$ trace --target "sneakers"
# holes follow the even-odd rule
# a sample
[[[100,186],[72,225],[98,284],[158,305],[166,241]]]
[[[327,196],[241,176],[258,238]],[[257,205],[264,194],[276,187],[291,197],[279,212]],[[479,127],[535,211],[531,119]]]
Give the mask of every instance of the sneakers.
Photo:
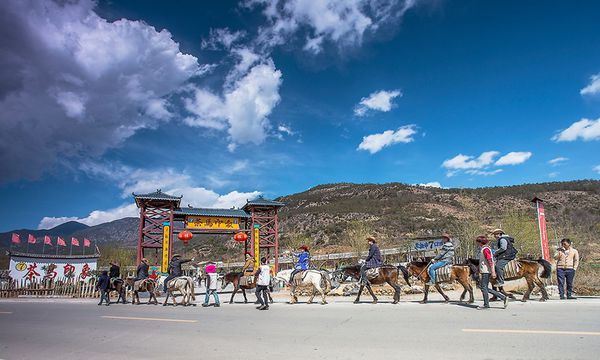
[[[567,296],[567,299],[572,300],[577,299],[577,297],[571,296]]]
[[[565,299],[565,296],[560,296],[560,299],[563,300]]]
[[[503,302],[503,307],[505,310],[508,306],[509,301],[509,297],[507,296],[505,296],[505,298]]]
[[[205,307],[207,307],[210,306],[206,303],[204,303],[200,306]]]
[[[488,306],[477,306],[477,310],[488,310],[491,308]]]
[[[269,310],[269,306],[264,306],[259,309],[260,310]]]
[[[220,304],[219,303],[215,303],[214,307],[220,307]]]

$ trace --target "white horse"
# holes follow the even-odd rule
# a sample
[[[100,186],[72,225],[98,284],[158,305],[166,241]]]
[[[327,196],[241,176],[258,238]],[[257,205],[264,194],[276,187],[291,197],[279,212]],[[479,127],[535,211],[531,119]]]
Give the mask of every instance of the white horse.
[[[182,296],[182,300],[181,304],[185,306],[190,305],[192,300],[195,300],[194,287],[194,282],[192,278],[187,276],[181,276],[170,280],[167,285],[167,291],[165,300],[162,306],[166,306],[170,295],[172,297],[174,307],[178,305],[174,292],[179,291]],[[162,286],[166,277],[161,276],[158,281],[158,286]]]
[[[295,278],[302,278],[298,285],[296,281],[289,282],[292,270],[284,270],[277,273],[275,279],[290,285],[291,304],[299,302],[295,293],[297,286],[312,286],[312,293],[307,303],[312,303],[316,293],[315,290],[320,293],[322,299],[321,304],[327,304],[326,295],[331,289],[331,282],[327,274],[324,272],[316,270],[307,270],[295,276]],[[321,286],[324,285],[325,289]]]

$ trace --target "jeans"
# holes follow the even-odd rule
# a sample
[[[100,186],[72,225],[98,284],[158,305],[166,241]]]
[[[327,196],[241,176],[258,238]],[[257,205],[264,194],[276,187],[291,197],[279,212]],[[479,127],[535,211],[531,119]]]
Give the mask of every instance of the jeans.
[[[449,263],[446,261],[437,261],[435,262],[429,266],[428,270],[429,278],[430,278],[429,282],[431,283],[435,283],[436,276],[435,271],[440,268],[447,265]]]
[[[99,305],[100,305],[104,302],[102,301],[106,301],[106,305],[110,305],[109,292],[108,290],[101,290],[100,293],[101,296]]]
[[[261,306],[265,306],[268,307],[269,305],[267,292],[268,290],[268,286],[264,285],[257,285],[256,290],[256,296]]]
[[[565,269],[557,268],[557,277],[558,287],[560,298],[564,298],[565,296],[564,290],[565,284],[566,279],[567,297],[571,297],[573,288],[573,281],[576,271],[573,269]]]
[[[164,280],[163,287],[163,292],[166,292],[167,290],[167,285],[169,281],[179,276],[172,275],[168,275],[166,279]]]
[[[295,275],[298,273],[304,271],[300,269],[294,269],[290,275],[290,278],[289,283],[291,284],[293,280]]]
[[[360,279],[359,279],[363,284],[367,284],[368,282],[366,271],[370,269],[375,267],[369,266],[365,264],[366,265],[362,265],[360,269]]]
[[[499,287],[504,286],[504,280],[505,282],[504,274],[504,270],[505,266],[512,260],[504,259],[500,259],[496,261],[495,268],[497,276],[496,281],[496,286]]]
[[[207,305],[209,304],[209,299],[211,294],[213,295],[214,299],[216,305],[219,305],[220,303],[219,297],[217,291],[218,290],[211,290],[207,289],[205,293],[205,295],[204,304]]]
[[[500,299],[503,300],[505,299],[505,295],[495,290],[488,288],[491,274],[489,273],[482,273],[481,276],[480,284],[479,285],[482,292],[484,304],[485,307],[489,307],[489,294],[487,293],[490,293]]]

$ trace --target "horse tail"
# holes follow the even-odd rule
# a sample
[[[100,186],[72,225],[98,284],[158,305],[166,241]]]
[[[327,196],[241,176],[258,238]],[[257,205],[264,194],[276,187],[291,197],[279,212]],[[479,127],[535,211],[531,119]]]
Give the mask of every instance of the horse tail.
[[[540,276],[540,277],[545,278],[550,278],[552,270],[552,268],[551,263],[542,258],[539,258],[537,261],[541,266],[542,264],[543,270]]]
[[[404,279],[408,285],[409,286],[411,286],[410,281],[410,275],[407,268],[400,264],[398,266],[399,271],[401,271]]]

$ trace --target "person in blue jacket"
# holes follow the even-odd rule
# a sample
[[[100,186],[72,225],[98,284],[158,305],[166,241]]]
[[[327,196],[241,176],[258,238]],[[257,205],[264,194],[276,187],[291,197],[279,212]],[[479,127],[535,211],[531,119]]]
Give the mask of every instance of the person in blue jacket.
[[[295,266],[295,267],[290,276],[290,284],[293,280],[295,275],[298,273],[309,269],[310,257],[309,248],[305,245],[303,245],[298,248],[303,251],[297,254],[293,254],[297,257],[298,257],[298,261]]]
[[[109,284],[110,280],[108,275],[108,271],[102,271],[101,275],[98,278],[96,285],[96,290],[99,290],[101,296],[100,301],[97,305],[102,305],[103,301],[106,301],[106,306],[110,306],[109,291]]]

